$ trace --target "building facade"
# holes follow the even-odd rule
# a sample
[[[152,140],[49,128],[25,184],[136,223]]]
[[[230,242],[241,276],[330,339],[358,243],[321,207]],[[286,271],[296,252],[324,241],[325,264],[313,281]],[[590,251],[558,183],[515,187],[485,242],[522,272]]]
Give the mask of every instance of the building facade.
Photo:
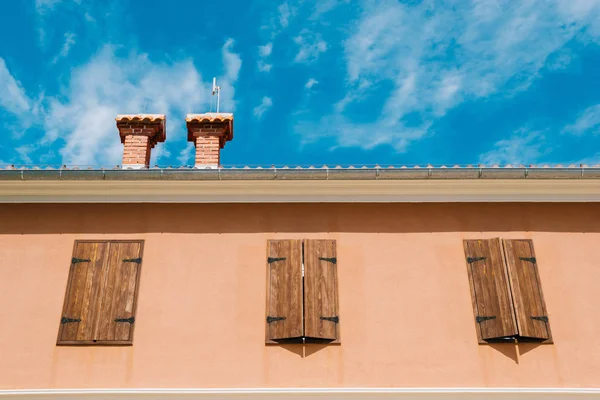
[[[137,169],[101,170],[39,170],[15,169],[0,171],[0,318],[0,397],[17,398],[103,396],[107,398],[196,398],[375,398],[589,398],[600,394],[600,321],[598,317],[600,266],[600,170],[583,167],[558,168],[284,169],[159,169]]]

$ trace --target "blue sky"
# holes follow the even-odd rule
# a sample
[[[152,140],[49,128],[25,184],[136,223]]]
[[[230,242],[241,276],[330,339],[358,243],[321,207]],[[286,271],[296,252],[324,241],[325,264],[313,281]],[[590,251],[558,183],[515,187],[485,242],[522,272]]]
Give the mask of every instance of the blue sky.
[[[431,0],[207,1],[17,0],[4,3],[0,19],[0,164],[85,165],[119,165],[122,150],[113,118],[120,113],[167,113],[167,141],[154,148],[152,164],[180,166],[193,164],[193,144],[186,142],[185,114],[210,111],[212,77],[216,76],[222,88],[222,111],[235,114],[235,139],[221,152],[223,165],[338,165],[491,164],[600,163],[600,0]]]

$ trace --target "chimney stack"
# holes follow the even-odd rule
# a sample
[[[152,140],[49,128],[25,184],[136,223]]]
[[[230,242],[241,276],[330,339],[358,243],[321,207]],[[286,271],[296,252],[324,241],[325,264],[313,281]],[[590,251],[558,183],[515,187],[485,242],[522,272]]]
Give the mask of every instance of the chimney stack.
[[[195,159],[195,168],[218,168],[220,164],[220,150],[224,147],[226,142],[232,140],[233,136],[233,113],[205,113],[203,114],[188,114],[186,118],[188,133],[188,141],[193,142],[196,150]]]
[[[166,139],[166,117],[162,114],[138,114],[134,115],[118,115],[116,119],[118,129],[121,141],[124,145],[122,167],[136,169],[148,168],[150,164],[151,150],[158,142],[164,142]]]

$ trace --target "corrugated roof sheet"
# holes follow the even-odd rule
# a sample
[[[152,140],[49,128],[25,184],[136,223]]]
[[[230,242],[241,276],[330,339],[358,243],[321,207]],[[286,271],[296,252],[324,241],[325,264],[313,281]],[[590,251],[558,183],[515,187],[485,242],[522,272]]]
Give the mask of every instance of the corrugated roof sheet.
[[[332,167],[324,166],[292,167],[288,166],[252,167],[246,166],[242,167],[196,168],[187,166],[177,167],[155,167],[147,169],[133,169],[90,167],[78,167],[0,166],[0,180],[107,180],[111,179],[130,180],[154,180],[158,179],[171,180],[337,180],[384,180],[425,179],[600,179],[600,165],[589,166],[585,165],[553,166],[546,165],[514,166],[455,166],[451,167],[426,165],[428,166],[391,166],[387,167],[373,166],[338,166]]]

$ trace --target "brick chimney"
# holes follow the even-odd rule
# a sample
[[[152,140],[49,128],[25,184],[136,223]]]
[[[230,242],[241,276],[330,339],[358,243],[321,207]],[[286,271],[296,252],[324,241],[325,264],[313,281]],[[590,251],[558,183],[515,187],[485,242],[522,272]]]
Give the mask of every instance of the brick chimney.
[[[138,114],[134,115],[118,115],[116,119],[120,137],[124,147],[122,163],[122,167],[135,169],[148,168],[150,164],[151,150],[158,142],[164,142],[166,139],[166,117],[162,114]]]
[[[188,114],[186,118],[188,133],[188,141],[193,142],[196,150],[195,159],[195,168],[217,168],[220,164],[220,150],[224,147],[226,142],[232,140],[233,136],[233,113],[205,113],[203,114]]]

